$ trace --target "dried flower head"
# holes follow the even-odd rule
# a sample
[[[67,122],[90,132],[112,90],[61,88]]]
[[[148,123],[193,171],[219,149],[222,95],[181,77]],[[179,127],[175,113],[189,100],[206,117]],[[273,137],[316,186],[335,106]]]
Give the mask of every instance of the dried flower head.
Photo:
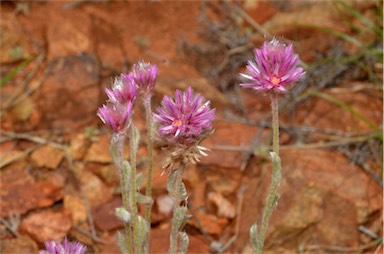
[[[240,86],[251,87],[259,91],[286,92],[288,87],[305,75],[304,69],[298,66],[299,56],[293,52],[293,48],[292,44],[286,45],[274,38],[271,42],[264,42],[262,49],[254,49],[255,57],[255,62],[249,61],[246,67],[249,74],[239,74],[249,80],[251,82],[239,84]]]
[[[181,92],[176,89],[175,100],[165,95],[160,106],[157,110],[158,114],[154,114],[154,118],[159,126],[158,133],[163,137],[174,142],[178,142],[180,143],[194,141],[200,139],[201,135],[212,128],[211,123],[215,116],[215,109],[210,109],[210,101],[205,101],[204,97],[198,94],[194,95],[191,87],[190,86],[186,92]]]
[[[83,244],[76,242],[68,242],[67,238],[65,238],[63,242],[63,243],[53,241],[49,241],[45,242],[45,244],[46,250],[41,250],[40,249],[39,254],[84,254],[87,248]]]
[[[118,102],[122,104],[123,104],[134,101],[136,97],[136,85],[132,73],[128,73],[130,74],[121,74],[120,77],[116,77],[112,85],[112,89],[110,89],[106,88],[105,91],[107,95],[112,102]]]
[[[149,95],[153,92],[157,77],[158,73],[158,69],[156,65],[147,63],[143,61],[139,61],[138,63],[133,66],[132,73],[134,80],[138,87],[139,91],[145,95]]]
[[[132,102],[130,101],[125,104],[121,104],[117,102],[115,103],[108,103],[99,108],[97,114],[103,122],[103,123],[108,125],[112,130],[113,132],[118,133],[124,133],[127,128],[129,127],[131,119],[132,111]]]

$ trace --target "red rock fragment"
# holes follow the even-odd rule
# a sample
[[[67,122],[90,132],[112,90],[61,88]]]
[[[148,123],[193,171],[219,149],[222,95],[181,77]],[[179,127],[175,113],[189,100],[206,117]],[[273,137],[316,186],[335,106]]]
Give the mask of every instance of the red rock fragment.
[[[0,204],[1,216],[5,217],[12,213],[17,213],[22,215],[31,210],[38,208],[46,207],[51,205],[62,198],[63,194],[62,189],[64,184],[56,177],[49,177],[49,174],[43,175],[41,177],[47,176],[50,179],[58,179],[54,181],[46,181],[36,182],[26,170],[20,169],[16,169],[14,170],[7,170],[3,171],[0,180],[0,197],[1,201]]]
[[[26,236],[21,236],[18,238],[16,238],[2,242],[2,248],[1,253],[5,254],[24,253],[37,253],[39,249],[35,241],[33,241],[30,237]]]
[[[20,232],[27,234],[40,243],[50,240],[62,240],[68,233],[72,225],[69,210],[57,211],[47,210],[40,212],[34,213],[27,217],[23,221],[20,228]]]
[[[217,212],[218,216],[222,216],[230,219],[234,218],[236,214],[236,210],[235,208],[229,200],[224,197],[221,193],[217,192],[212,192],[208,194],[208,200],[214,204],[217,208],[218,210]]]
[[[34,164],[38,167],[46,167],[52,169],[56,169],[59,165],[64,156],[64,152],[60,150],[49,145],[45,145],[32,153],[31,158]]]
[[[103,231],[107,231],[114,230],[119,228],[123,228],[123,223],[116,217],[115,212],[115,208],[120,207],[122,207],[122,202],[120,197],[116,196],[111,200],[95,208],[93,212],[93,216],[94,222],[96,227]]]

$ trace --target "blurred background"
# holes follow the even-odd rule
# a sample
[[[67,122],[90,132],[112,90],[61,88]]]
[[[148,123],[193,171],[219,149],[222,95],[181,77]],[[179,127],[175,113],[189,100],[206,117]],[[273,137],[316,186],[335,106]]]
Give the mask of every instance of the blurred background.
[[[246,62],[253,58],[252,50],[273,37],[294,45],[308,74],[290,92],[280,98],[280,136],[283,173],[279,203],[272,216],[266,240],[265,253],[382,253],[383,247],[383,6],[382,0],[352,1],[257,1],[92,1],[1,1],[0,38],[1,85],[0,190],[1,221],[0,225],[1,253],[36,253],[46,240],[59,240],[65,238],[87,244],[89,253],[119,253],[114,234],[124,226],[114,217],[114,208],[120,206],[119,178],[108,151],[109,141],[108,130],[96,115],[97,110],[105,101],[104,87],[109,87],[115,76],[127,71],[140,59],[157,65],[160,71],[153,101],[154,111],[164,95],[172,95],[176,89],[185,89],[190,86],[210,100],[216,110],[215,133],[202,144],[212,151],[197,165],[187,167],[184,177],[189,196],[189,210],[192,218],[185,228],[190,237],[189,253],[251,253],[248,234],[251,223],[259,222],[270,181],[271,170],[268,152],[271,144],[270,104],[269,97],[249,89],[239,88],[239,72],[244,72]],[[166,155],[158,149],[155,153],[155,167],[153,193],[155,202],[152,216],[151,253],[166,253],[168,248],[172,203],[166,192],[166,175],[161,176],[161,166]],[[138,156],[138,169],[146,174],[147,161],[144,110],[139,99],[135,106],[134,124],[140,127],[142,138]]]

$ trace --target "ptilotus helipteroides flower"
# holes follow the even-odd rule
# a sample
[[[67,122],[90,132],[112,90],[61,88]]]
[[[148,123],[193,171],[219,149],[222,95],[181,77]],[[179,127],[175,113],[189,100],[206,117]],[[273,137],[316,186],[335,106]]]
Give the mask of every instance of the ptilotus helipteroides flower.
[[[156,65],[147,63],[143,61],[140,61],[132,67],[132,75],[140,93],[144,94],[144,96],[148,96],[153,92],[156,82],[158,73],[158,69]]]
[[[215,109],[210,109],[210,101],[206,101],[202,95],[193,93],[193,90],[190,86],[187,91],[183,92],[176,90],[175,97],[174,99],[164,95],[164,97],[154,117],[159,127],[158,132],[161,137],[173,142],[185,145],[192,144],[198,140],[208,131],[212,129],[212,121],[215,116]]]
[[[62,244],[61,242],[49,241],[45,242],[45,244],[46,250],[41,250],[40,249],[39,254],[84,254],[87,248],[83,244],[76,242],[69,242],[66,237],[63,242]]]
[[[249,80],[247,83],[241,83],[240,86],[253,88],[259,91],[270,91],[282,93],[285,93],[289,87],[293,85],[299,79],[304,76],[305,72],[302,68],[298,66],[299,62],[299,56],[293,52],[293,44],[286,45],[274,38],[274,39],[269,42],[264,42],[264,43],[261,49],[254,49],[255,59],[248,61],[246,68],[249,74],[239,74],[243,77]]]
[[[103,123],[107,125],[111,128],[114,133],[124,133],[129,126],[131,121],[132,107],[132,102],[129,101],[129,102],[125,104],[115,103],[111,103],[109,102],[98,109],[98,113],[97,114],[103,122]]]
[[[122,74],[118,77],[116,77],[112,85],[112,89],[106,88],[105,91],[110,101],[116,103],[125,104],[129,102],[133,103],[136,97],[136,84],[134,80],[132,72],[128,74]]]

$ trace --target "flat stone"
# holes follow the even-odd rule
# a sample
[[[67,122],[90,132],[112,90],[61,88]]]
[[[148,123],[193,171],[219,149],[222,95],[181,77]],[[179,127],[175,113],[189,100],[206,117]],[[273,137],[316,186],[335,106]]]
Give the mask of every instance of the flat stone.
[[[84,134],[79,134],[74,137],[71,140],[69,148],[69,152],[73,160],[80,160],[84,157],[88,147],[88,141]]]
[[[32,162],[38,167],[44,167],[52,169],[56,169],[58,167],[64,156],[64,152],[63,151],[53,147],[49,145],[46,145],[42,147],[33,152],[31,156]]]
[[[24,235],[20,236],[20,237],[4,241],[2,241],[2,247],[1,252],[4,254],[25,253],[37,253],[39,249],[35,241],[29,237]]]
[[[115,208],[122,207],[122,201],[120,196],[115,196],[114,198],[109,201],[94,208],[93,212],[93,217],[95,225],[97,228],[103,231],[107,231],[114,230],[125,227],[123,223],[120,219],[119,220],[115,214]]]
[[[71,218],[72,222],[74,225],[78,225],[86,221],[87,217],[87,211],[83,199],[80,198],[72,195],[65,195],[63,200],[64,204],[64,208],[70,211],[71,211]]]
[[[35,240],[40,243],[50,240],[62,240],[68,233],[72,225],[69,211],[59,211],[45,210],[47,211],[36,212],[30,215],[23,220],[20,227],[20,231],[31,236]]]
[[[112,197],[112,189],[108,187],[102,182],[100,178],[90,172],[86,171],[82,171],[77,174],[79,182],[82,187],[82,189],[90,203],[91,206],[96,206],[101,204],[111,199]]]
[[[63,182],[61,181],[59,176],[50,178],[49,174],[42,175],[41,181],[36,182],[32,176],[26,171],[26,170],[20,169],[8,169],[3,171],[0,180],[1,189],[0,190],[0,196],[1,200],[0,204],[1,216],[5,217],[12,213],[24,214],[31,210],[38,208],[47,207],[51,205],[62,198],[63,194]],[[48,182],[43,179],[57,179],[54,181]]]
[[[236,214],[236,210],[232,203],[221,194],[222,193],[216,192],[211,192],[209,193],[208,194],[208,201],[212,202],[217,208],[217,214],[218,216],[222,216],[227,218],[232,219],[234,218]]]
[[[39,128],[58,129],[77,129],[91,123],[96,122],[96,111],[100,104],[98,100],[101,89],[97,86],[98,78],[98,65],[94,57],[88,54],[79,54],[52,59],[47,65],[47,73],[46,78],[34,95],[36,96],[37,106],[41,113],[42,118],[39,124]],[[51,46],[56,43],[50,43]]]

